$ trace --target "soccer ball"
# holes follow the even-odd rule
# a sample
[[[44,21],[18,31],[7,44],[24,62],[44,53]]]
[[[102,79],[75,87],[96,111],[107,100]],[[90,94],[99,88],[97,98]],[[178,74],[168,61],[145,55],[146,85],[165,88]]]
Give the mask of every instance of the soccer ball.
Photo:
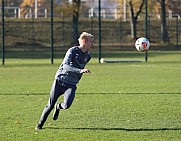
[[[104,63],[105,62],[104,58],[101,58],[100,61],[100,63]]]
[[[143,52],[148,50],[150,46],[150,43],[148,39],[143,37],[141,37],[137,39],[135,43],[135,46],[138,51]]]

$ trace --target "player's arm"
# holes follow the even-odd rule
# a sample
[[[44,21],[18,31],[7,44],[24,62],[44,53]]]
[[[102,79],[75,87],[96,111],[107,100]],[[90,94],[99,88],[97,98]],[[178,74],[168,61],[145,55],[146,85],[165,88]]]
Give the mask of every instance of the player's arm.
[[[68,71],[79,73],[91,73],[91,71],[90,70],[85,68],[83,69],[81,69],[74,67],[71,66],[66,64],[63,64],[63,69],[67,70]]]

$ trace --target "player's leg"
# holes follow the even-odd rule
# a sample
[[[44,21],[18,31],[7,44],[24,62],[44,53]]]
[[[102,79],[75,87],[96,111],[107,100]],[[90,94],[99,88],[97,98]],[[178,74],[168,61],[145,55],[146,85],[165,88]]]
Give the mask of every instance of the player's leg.
[[[56,105],[55,110],[53,115],[53,119],[56,120],[58,117],[60,109],[68,109],[71,105],[75,97],[76,86],[70,86],[72,87],[67,87],[64,93],[64,101],[61,103]]]
[[[52,85],[51,92],[50,90],[50,95],[47,105],[45,106],[39,121],[37,127],[35,127],[41,129],[43,126],[48,117],[48,116],[53,108],[54,108],[54,106],[58,98],[61,94],[61,87],[58,82],[59,81],[55,80],[54,81]]]
[[[74,87],[68,88],[64,93],[64,102],[60,104],[59,105],[60,109],[68,109],[71,105],[75,97],[76,86]]]

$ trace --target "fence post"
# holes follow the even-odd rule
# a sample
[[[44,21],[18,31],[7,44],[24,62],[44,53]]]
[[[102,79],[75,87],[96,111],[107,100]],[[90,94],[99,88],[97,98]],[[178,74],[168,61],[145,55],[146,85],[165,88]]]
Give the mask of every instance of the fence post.
[[[50,30],[51,34],[50,32],[51,35],[50,39],[51,45],[50,49],[51,53],[51,64],[55,63],[53,62],[54,56],[53,51],[53,47],[54,43],[53,45],[54,39],[53,41],[54,36],[52,35],[54,35],[53,28],[53,0],[51,0],[51,21]]]
[[[147,0],[143,1],[145,2],[145,38],[148,38],[147,35],[148,37],[147,32],[147,23],[148,9],[148,5]],[[145,60],[147,63],[148,57],[148,52],[146,50],[145,55]]]
[[[98,34],[99,36],[98,40],[99,38],[99,62],[100,64],[101,56],[101,0],[99,0],[98,3],[98,7],[99,11],[98,9],[99,17],[99,29]]]
[[[176,40],[177,44],[177,47],[175,48],[179,49],[179,44],[178,46],[179,42],[178,44],[179,38],[179,34],[178,36],[179,32],[179,28],[178,30],[179,26],[178,22],[179,20],[178,19],[179,17],[177,15],[176,22],[176,30],[177,42]]]
[[[4,49],[5,51],[4,46],[4,40],[5,42],[4,37],[4,32],[5,34],[4,29],[4,0],[2,0],[2,65],[4,65],[5,61],[5,53]]]

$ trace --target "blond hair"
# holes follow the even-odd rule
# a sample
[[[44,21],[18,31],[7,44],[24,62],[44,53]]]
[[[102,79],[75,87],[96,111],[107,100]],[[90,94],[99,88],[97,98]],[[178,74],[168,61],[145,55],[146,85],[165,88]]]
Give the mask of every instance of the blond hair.
[[[85,32],[82,32],[82,33],[79,38],[78,40],[81,41],[79,40],[85,39],[87,42],[88,38],[93,38],[93,35],[89,33]]]

